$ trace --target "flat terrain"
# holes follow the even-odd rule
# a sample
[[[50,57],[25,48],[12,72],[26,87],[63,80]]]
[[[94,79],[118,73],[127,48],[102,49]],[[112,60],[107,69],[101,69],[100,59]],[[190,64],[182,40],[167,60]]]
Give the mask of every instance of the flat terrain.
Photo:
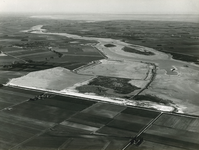
[[[85,37],[66,33],[41,33],[44,34],[56,34],[62,36],[70,37],[74,39],[78,39],[95,40],[99,42],[96,46],[101,52],[105,54],[108,59],[118,60],[122,61],[123,60],[127,60],[133,59],[141,61],[145,61],[150,63],[156,66],[157,64],[158,70],[153,71],[153,76],[150,82],[141,92],[148,88],[148,86],[155,88],[153,82],[154,79],[159,82],[156,84],[159,86],[165,86],[162,88],[158,88],[159,92],[155,93],[155,90],[147,94],[152,96],[154,95],[164,100],[170,100],[174,103],[170,105],[173,105],[177,110],[177,112],[185,112],[191,114],[198,114],[197,109],[197,105],[192,108],[186,108],[186,102],[189,101],[193,106],[197,99],[195,95],[199,96],[197,91],[196,93],[197,85],[199,84],[192,83],[198,80],[198,71],[199,67],[197,65],[186,62],[178,61],[171,58],[171,55],[159,52],[153,49],[142,46],[133,45],[129,46],[129,44],[121,41],[108,38]],[[183,93],[184,89],[182,88],[187,86],[179,86],[184,83],[184,79],[186,79],[192,87],[190,89],[195,94],[190,98],[184,99],[183,103],[179,102],[179,99],[175,97],[183,97]],[[147,55],[139,53],[135,54],[129,52],[121,51],[127,44],[129,48],[135,48],[139,51],[143,53],[147,53],[151,52],[155,55]],[[172,83],[177,82],[175,89],[170,90],[175,94],[167,93],[170,89],[169,83]],[[108,43],[112,43],[116,46],[112,47],[105,48]],[[168,80],[162,84],[162,80],[165,80],[164,75],[167,76]],[[93,66],[91,73],[96,72]],[[189,66],[193,73],[186,73],[190,71]],[[39,29],[38,31],[33,33],[40,33]],[[158,80],[159,77],[164,79]],[[101,66],[99,64],[95,66]],[[161,97],[165,95],[167,97]],[[169,94],[170,98],[167,98]],[[157,73],[157,78],[155,77]],[[182,80],[177,80],[179,78]],[[169,80],[170,82],[166,82]]]
[[[123,78],[119,78],[109,77],[98,76],[98,77],[93,79],[89,81],[89,83],[78,86],[75,88],[78,92],[87,94],[88,93],[92,93],[100,96],[113,97],[125,97],[129,96],[130,97],[134,94],[138,92],[141,88],[133,85],[130,83],[130,79]]]
[[[0,56],[0,64],[3,65],[7,65],[16,61],[18,61],[18,59],[8,56]]]
[[[29,72],[23,72],[9,71],[0,71],[0,84],[7,84],[5,83],[9,82],[10,79],[19,77],[27,74]]]
[[[176,67],[177,69],[178,75],[166,75],[164,71],[160,70],[150,87],[141,94],[146,95],[144,94],[154,95],[159,98],[165,100],[170,100],[174,102],[177,105],[181,106],[182,110],[184,113],[193,114],[198,114],[199,106],[198,100],[199,88],[199,71],[190,68],[184,67]]]
[[[150,71],[151,68],[149,67],[154,67],[147,64],[142,63],[138,62],[133,62],[123,61],[125,62],[119,61],[106,60],[102,60],[98,62],[95,64],[91,66],[85,67],[79,70],[78,71],[77,73],[81,74],[96,75],[105,76],[116,77],[132,79],[139,80],[144,80],[146,77],[147,79],[147,72]]]
[[[178,86],[186,79],[190,80],[191,88],[195,95],[188,99],[192,106],[195,102],[198,95],[197,88],[197,83],[191,81],[197,80],[197,76],[199,67],[197,65],[186,62],[177,61],[171,58],[171,55],[161,52],[154,50],[156,49],[149,48],[142,46],[126,43],[121,40],[117,40],[108,38],[104,38],[88,37],[65,33],[56,33],[46,32],[42,27],[44,27],[41,25],[32,27],[30,30],[23,31],[26,33],[39,34],[43,34],[51,36],[59,36],[64,38],[68,38],[78,40],[84,40],[100,42],[94,46],[100,51],[99,54],[105,55],[106,60],[91,62],[74,70],[80,74],[83,69],[82,74],[87,76],[94,75],[103,75],[114,76],[127,78],[134,79],[134,80],[127,82],[132,84],[132,90],[124,92],[125,86],[120,86],[123,87],[122,93],[117,91],[118,83],[113,86],[105,86],[99,87],[105,82],[97,83],[100,85],[85,85],[91,81],[82,82],[84,81],[74,83],[67,86],[65,84],[61,84],[54,88],[49,88],[46,90],[61,90],[65,87],[64,91],[71,86],[73,89],[73,95],[78,92],[83,93],[83,97],[91,95],[104,96],[108,96],[108,98],[116,98],[122,96],[117,94],[129,94],[135,90],[140,88],[141,90],[131,95],[126,95],[122,98],[127,98],[131,100],[127,103],[135,106],[139,105],[140,106],[148,107],[153,104],[158,105],[158,107],[154,106],[153,108],[161,110],[165,107],[165,111],[173,111],[182,113],[185,112],[191,114],[197,114],[197,105],[192,108],[186,108],[187,99],[181,103],[179,97],[183,96],[183,88]],[[138,95],[144,91],[145,92],[150,91],[151,87],[155,89],[157,88],[153,85],[166,86],[162,88],[158,88],[159,92],[153,91],[144,94],[153,97],[157,97],[163,100],[169,102],[167,104],[152,100],[152,102],[148,99],[133,99]],[[160,84],[161,80],[165,80],[164,76],[168,77],[168,80],[172,83],[177,81],[176,88],[170,91],[176,94],[169,93],[170,98],[166,94],[170,87],[169,82],[164,82],[164,84]],[[33,84],[21,85],[20,81],[16,79],[17,83],[12,83],[13,79],[9,84],[21,86],[38,88],[42,87]],[[140,52],[133,53],[123,50],[126,48],[131,49],[135,49]],[[51,51],[55,53],[64,58],[64,54],[55,51],[50,48],[50,52]],[[183,73],[193,68],[194,73],[189,74]],[[25,83],[29,83],[29,79],[24,77]],[[107,47],[106,45],[111,43],[115,46]],[[43,88],[41,89],[45,89],[46,85],[51,83],[46,82]],[[138,81],[137,83],[136,79],[142,79],[144,82]],[[77,89],[73,88],[83,84],[83,85]],[[141,65],[147,65],[147,70]],[[73,56],[75,54],[66,54],[69,56]],[[86,55],[86,57],[94,57],[91,55]],[[175,80],[180,77],[182,80]],[[145,80],[150,80],[147,84]],[[134,60],[138,61],[135,66],[135,62]],[[134,65],[128,65],[134,62]],[[136,67],[139,63],[139,69]],[[157,80],[162,77],[164,79]],[[122,101],[126,103],[126,99]],[[131,74],[136,75],[131,77]],[[42,82],[37,83],[42,85]],[[122,81],[119,86],[123,84]],[[135,78],[137,77],[143,77],[141,78]],[[139,101],[138,103],[135,101]]]
[[[120,20],[91,22],[74,20],[31,18],[23,16],[0,16],[0,142],[0,149],[4,150],[45,150],[83,150],[120,150],[126,146],[125,150],[169,150],[197,150],[199,146],[199,105],[198,101],[199,91],[198,83],[199,71],[198,63],[199,33],[198,23],[189,22],[161,21],[126,21]],[[7,83],[14,86],[4,86]],[[135,143],[138,139],[141,142]]]
[[[199,121],[197,117],[189,117],[174,115],[163,114],[145,133],[144,131],[143,137],[151,141],[169,145],[178,147],[184,149],[188,148],[189,149],[197,149],[199,145],[198,143],[199,137],[199,132],[198,128],[196,129],[198,122]]]
[[[91,61],[99,60],[104,58],[100,52],[95,48],[91,45],[96,43],[95,41],[75,40],[68,38],[61,37],[56,35],[38,35],[21,32],[22,30],[26,30],[40,23],[51,23],[55,21],[49,20],[41,20],[41,19],[33,21],[30,18],[22,16],[17,16],[14,20],[12,16],[0,16],[0,27],[1,31],[0,38],[0,51],[7,55],[5,56],[1,54],[0,65],[0,70],[2,68],[7,71],[13,70],[18,71],[25,71],[29,72],[61,66],[71,70],[75,69],[83,65],[85,65]],[[11,65],[14,63],[19,65]],[[70,21],[66,22],[71,23]],[[9,23],[12,22],[12,24]]]
[[[44,28],[51,32],[57,32],[61,33],[65,32],[85,36],[99,37],[108,38],[122,39],[128,43],[146,46],[159,50],[163,50],[169,52],[174,52],[187,55],[187,49],[189,49],[189,54],[193,56],[198,56],[189,61],[197,61],[197,57],[199,56],[198,51],[199,42],[198,40],[199,32],[198,23],[187,22],[163,21],[139,21],[133,20],[125,21],[119,20],[117,21],[112,21],[94,22],[90,23],[86,22],[83,22],[79,24],[73,24],[73,26],[69,25],[63,24],[57,22],[52,25],[46,25]],[[183,57],[177,55],[176,58],[183,59]],[[184,57],[185,60],[185,55]]]
[[[75,84],[88,80],[92,78],[92,76],[80,75],[76,74],[71,72],[67,69],[59,67],[55,67],[57,68],[50,69],[34,72],[32,72],[26,75],[25,76],[10,80],[11,81],[6,84],[10,85],[14,85],[17,86],[33,88],[42,89],[59,91],[72,86]]]
[[[53,95],[49,93],[50,97],[31,101],[28,99],[41,94],[41,92],[24,90],[22,89],[6,87],[1,87],[0,92],[5,94],[3,99],[7,98],[8,105],[0,111],[0,122],[1,126],[0,131],[0,149],[25,149],[54,149],[102,149],[111,150],[116,149],[120,150],[129,143],[130,138],[142,133],[140,136],[144,138],[144,142],[139,147],[132,145],[127,149],[150,149],[152,148],[157,149],[161,148],[166,149],[178,150],[185,149],[197,149],[198,131],[198,117],[187,116],[183,116],[176,114],[160,114],[160,112],[147,109],[129,107],[87,100],[73,97]],[[154,120],[155,121],[143,134],[142,130]],[[167,128],[167,133],[165,136],[165,128]],[[177,138],[177,142],[173,143]]]

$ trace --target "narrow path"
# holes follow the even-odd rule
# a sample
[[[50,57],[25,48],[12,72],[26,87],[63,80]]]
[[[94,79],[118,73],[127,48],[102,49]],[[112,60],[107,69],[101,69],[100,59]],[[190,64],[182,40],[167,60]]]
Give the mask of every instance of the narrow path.
[[[24,62],[27,63],[29,63],[27,61],[18,57],[8,54],[9,53],[4,52],[5,55],[6,53],[6,55],[14,58]]]
[[[36,134],[25,140],[11,148],[8,150],[15,150],[21,148],[19,147],[26,143],[41,135],[47,131],[51,128],[55,127],[57,124],[55,123],[54,125],[41,131],[40,133]]]
[[[159,115],[150,122],[142,129],[141,130],[136,136],[137,137],[138,137],[148,129],[152,126],[153,123],[155,123],[155,121],[159,119],[163,113],[162,111]]]
[[[1,111],[8,110],[12,109],[12,107],[19,105],[28,101],[29,99],[23,101],[22,102],[16,103],[7,107],[4,108],[0,110]]]
[[[149,87],[154,80],[156,76],[157,66],[154,64],[150,64],[154,66],[154,68],[152,70],[152,75],[150,80],[144,88],[139,91],[136,95],[134,95],[128,99],[130,99],[133,100],[134,98],[135,97],[142,93],[143,91]]]
[[[96,48],[101,55],[106,59],[108,59],[108,57],[101,51],[97,48],[97,44],[91,46],[95,48]]]
[[[158,116],[148,123],[144,128],[139,131],[137,135],[130,140],[121,150],[125,150],[130,146],[136,144],[134,143],[137,138],[138,140],[142,133],[143,133],[152,126],[152,125],[156,120],[160,118],[160,117],[163,113],[162,111]]]

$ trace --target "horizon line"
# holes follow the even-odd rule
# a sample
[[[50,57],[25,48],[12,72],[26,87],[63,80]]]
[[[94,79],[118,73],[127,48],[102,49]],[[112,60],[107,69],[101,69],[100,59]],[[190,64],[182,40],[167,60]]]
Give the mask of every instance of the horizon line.
[[[3,13],[6,14],[37,14],[41,15],[45,14],[45,15],[47,14],[48,15],[61,14],[59,15],[64,14],[62,15],[66,14],[87,15],[199,15],[199,13],[97,13],[93,12],[91,13],[75,12],[77,13],[73,12],[13,12],[15,11],[11,12],[3,11],[2,12],[0,11],[1,14],[0,15]]]

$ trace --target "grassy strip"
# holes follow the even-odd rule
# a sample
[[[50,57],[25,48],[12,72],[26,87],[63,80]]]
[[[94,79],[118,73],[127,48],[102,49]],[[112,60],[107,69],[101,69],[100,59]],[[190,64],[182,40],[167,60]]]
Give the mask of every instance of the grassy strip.
[[[159,103],[161,103],[165,105],[169,105],[169,104],[173,103],[173,102],[169,100],[165,100],[152,95],[147,94],[145,95],[138,95],[134,97],[134,100],[143,101],[149,101]]]
[[[141,89],[137,87],[132,85],[129,83],[130,79],[118,78],[110,77],[98,76],[98,77],[92,80],[88,85],[75,88],[81,92],[86,93],[86,92],[95,93],[99,95],[103,95],[106,94],[107,87],[109,89],[113,89],[115,93],[122,94],[128,94],[134,91],[134,90]]]
[[[115,47],[115,45],[111,44],[106,44],[103,46],[108,47]]]

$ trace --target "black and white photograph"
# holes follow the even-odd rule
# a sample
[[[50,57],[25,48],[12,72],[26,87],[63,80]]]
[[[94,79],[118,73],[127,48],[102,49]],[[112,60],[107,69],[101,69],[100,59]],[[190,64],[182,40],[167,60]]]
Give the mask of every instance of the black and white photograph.
[[[199,0],[0,0],[0,150],[199,150]]]

